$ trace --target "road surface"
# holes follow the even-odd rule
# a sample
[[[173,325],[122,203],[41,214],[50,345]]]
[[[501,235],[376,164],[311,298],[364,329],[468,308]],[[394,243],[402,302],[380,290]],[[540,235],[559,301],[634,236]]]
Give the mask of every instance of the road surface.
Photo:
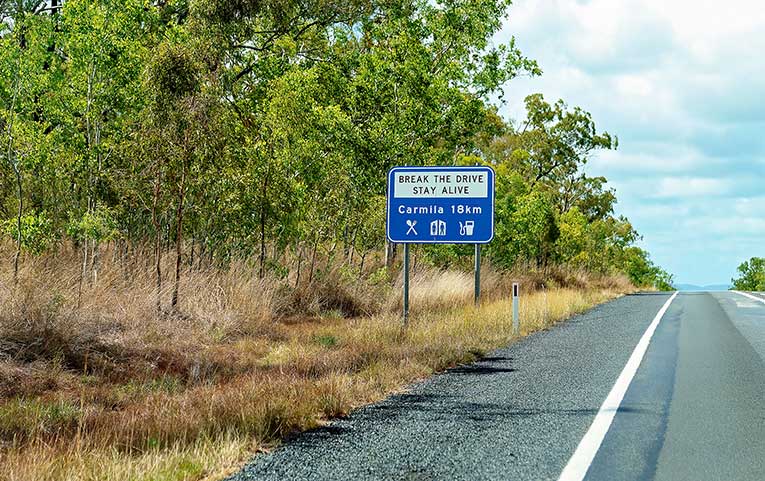
[[[765,296],[730,292],[711,293],[652,293],[627,296],[600,306],[549,331],[537,333],[496,352],[483,361],[454,369],[413,386],[408,392],[367,407],[327,427],[297,436],[272,453],[259,456],[230,480],[320,480],[324,479],[479,480],[765,480]]]

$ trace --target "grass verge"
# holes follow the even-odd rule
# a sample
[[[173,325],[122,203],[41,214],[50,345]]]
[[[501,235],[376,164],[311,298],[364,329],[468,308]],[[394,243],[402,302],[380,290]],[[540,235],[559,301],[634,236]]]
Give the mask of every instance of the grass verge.
[[[118,411],[107,411],[87,389],[81,392],[80,402],[47,399],[6,402],[0,415],[7,445],[0,458],[0,478],[11,480],[180,480],[219,479],[239,465],[251,453],[275,443],[288,432],[316,427],[326,419],[347,414],[355,407],[378,400],[416,380],[459,363],[469,362],[511,340],[510,304],[505,300],[493,302],[479,309],[463,308],[444,313],[419,316],[403,334],[396,317],[384,316],[350,321],[331,318],[291,328],[288,337],[268,347],[255,371],[225,383],[178,389],[156,384],[136,387],[112,386],[111,395],[121,397],[136,391],[143,393]],[[579,291],[566,289],[528,295],[521,305],[523,335],[539,330],[619,294],[614,291]],[[13,442],[13,435],[33,441]]]
[[[407,330],[402,330],[396,310],[398,291],[381,288],[374,312],[349,318],[337,305],[373,305],[365,286],[324,279],[321,288],[307,294],[310,304],[325,305],[316,315],[276,314],[296,292],[280,293],[280,284],[251,278],[237,271],[190,274],[196,288],[178,313],[152,317],[150,290],[139,275],[127,278],[118,270],[104,267],[97,283],[86,285],[82,303],[75,307],[76,267],[67,281],[65,269],[49,267],[41,261],[39,268],[51,271],[30,271],[17,286],[0,297],[0,480],[189,480],[218,479],[237,468],[252,453],[275,446],[289,432],[310,429],[401,389],[414,381],[454,365],[472,361],[512,340],[511,304],[497,287],[482,308],[464,307],[473,289],[468,275],[430,271],[416,273],[414,299],[428,309],[417,309]],[[525,294],[521,304],[522,335],[540,330],[629,290],[625,283],[613,282],[594,288],[559,288]],[[347,303],[333,304],[326,286],[335,282],[335,296]],[[502,286],[501,275],[493,273],[488,285]]]

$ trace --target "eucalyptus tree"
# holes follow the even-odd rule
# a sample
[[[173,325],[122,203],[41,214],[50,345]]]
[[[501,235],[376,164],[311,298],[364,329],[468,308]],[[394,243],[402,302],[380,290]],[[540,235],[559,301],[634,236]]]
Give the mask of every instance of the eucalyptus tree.
[[[578,107],[570,109],[561,99],[554,104],[547,103],[541,93],[526,97],[526,118],[516,130],[498,141],[496,147],[532,185],[539,183],[559,186],[568,178],[577,174],[593,152],[600,149],[615,149],[618,145],[618,140],[606,132],[598,133],[591,114]]]
[[[46,93],[50,75],[49,69],[51,60],[50,39],[53,31],[51,19],[40,15],[45,9],[43,2],[18,0],[13,2],[8,1],[0,3],[0,67],[3,73],[0,85],[2,108],[0,126],[4,135],[2,153],[4,160],[2,167],[5,179],[13,178],[15,197],[15,222],[4,224],[5,230],[15,238],[16,250],[13,259],[14,282],[18,279],[19,262],[25,243],[36,230],[25,232],[25,226],[36,225],[34,219],[44,219],[44,213],[38,212],[24,222],[26,170],[41,165],[40,153],[44,151],[44,140],[39,130],[33,127],[40,117],[40,99]],[[4,183],[3,190],[9,189],[8,183]],[[3,210],[8,210],[4,205]]]
[[[606,187],[606,179],[601,177],[590,178],[582,171],[590,156],[597,151],[617,149],[619,140],[607,132],[598,132],[591,114],[578,107],[571,109],[561,99],[553,104],[548,103],[540,93],[526,97],[526,119],[509,132],[490,141],[484,151],[488,161],[497,164],[507,164],[513,170],[519,172],[532,187],[538,186],[551,192],[559,206],[559,211],[566,212],[575,206],[586,212],[591,219],[604,218],[612,212],[615,199],[614,192]]]
[[[148,162],[153,172],[153,195],[151,212],[155,233],[155,259],[157,286],[157,308],[161,311],[161,245],[163,226],[160,218],[162,210],[167,210],[172,205],[172,214],[168,215],[166,225],[174,227],[174,234],[168,235],[175,243],[175,258],[174,281],[170,305],[173,310],[179,309],[179,302],[187,206],[195,201],[212,199],[204,194],[208,185],[218,183],[217,174],[237,175],[237,171],[227,171],[220,168],[227,158],[225,153],[229,142],[238,140],[230,135],[230,117],[223,108],[224,95],[218,80],[218,69],[222,67],[218,58],[210,54],[208,38],[194,37],[193,30],[171,24],[164,32],[163,39],[150,58],[143,87],[149,93],[142,130],[148,138]],[[217,216],[214,205],[203,205],[207,217]]]
[[[335,111],[318,81],[312,66],[326,59],[329,25],[355,22],[365,9],[364,2],[200,2],[191,3],[189,28],[209,39],[210,51],[216,55],[221,67],[217,72],[223,96],[238,125],[233,126],[232,135],[240,149],[233,156],[238,174],[235,178],[239,190],[238,205],[234,210],[238,232],[233,232],[246,250],[250,244],[258,247],[259,275],[266,275],[266,244],[273,241],[282,246],[301,238],[309,206],[316,206],[317,193],[326,182],[326,174],[339,156],[331,138],[336,131],[335,126],[344,122]]]
[[[122,206],[114,182],[114,172],[122,163],[118,157],[121,146],[130,134],[130,129],[144,101],[141,78],[152,39],[147,27],[155,21],[156,13],[139,0],[102,0],[98,2],[83,0],[68,0],[63,6],[56,47],[62,52],[61,71],[48,115],[56,121],[52,133],[61,149],[66,174],[71,183],[71,192],[66,196],[70,231],[82,247],[82,278],[97,277],[99,243],[110,237],[99,237],[100,232],[114,232],[107,227],[114,221],[112,213],[118,214]],[[96,229],[81,229],[77,226],[91,225],[98,220],[106,224]]]

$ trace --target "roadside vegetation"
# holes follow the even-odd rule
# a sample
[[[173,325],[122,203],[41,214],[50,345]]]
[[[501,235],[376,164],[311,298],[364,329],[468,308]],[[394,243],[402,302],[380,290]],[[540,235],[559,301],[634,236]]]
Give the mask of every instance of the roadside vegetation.
[[[597,129],[589,112],[536,94],[526,98],[526,119],[503,120],[492,102],[514,77],[541,75],[541,69],[510,42],[494,44],[510,1],[379,1],[67,0],[54,10],[37,0],[0,0],[0,479],[199,479],[216,475],[295,430],[308,429],[436,371],[471,360],[510,340],[507,298],[513,280],[522,282],[524,333],[533,332],[602,301],[637,288],[671,289],[672,277],[652,263],[629,219],[615,215],[616,194],[605,178],[586,175],[584,165],[598,151],[617,149],[617,137]],[[411,327],[400,327],[400,252],[384,236],[386,172],[398,165],[489,165],[496,170],[496,237],[484,250],[483,306],[472,307],[472,249],[468,246],[414,246]]]
[[[743,291],[765,291],[765,258],[753,257],[748,261],[743,262],[738,268],[739,277],[731,280],[733,285],[732,289]]]
[[[286,289],[279,278],[259,279],[249,268],[187,272],[182,315],[154,317],[152,266],[124,266],[105,255],[98,283],[86,284],[78,307],[79,262],[75,252],[62,251],[56,257],[42,256],[24,264],[15,292],[0,297],[0,441],[0,480],[40,480],[215,479],[242,462],[249,454],[272,446],[291,431],[308,429],[403,388],[411,382],[459,363],[469,362],[513,340],[508,278],[522,281],[522,335],[529,334],[634,288],[628,279],[553,269],[543,273],[525,269],[515,275],[487,270],[484,283],[485,301],[480,310],[472,307],[472,275],[419,266],[412,277],[412,322],[404,331],[400,319],[400,282],[375,274],[361,282],[338,265],[323,280],[296,290]],[[13,274],[7,267],[0,278],[7,287]]]

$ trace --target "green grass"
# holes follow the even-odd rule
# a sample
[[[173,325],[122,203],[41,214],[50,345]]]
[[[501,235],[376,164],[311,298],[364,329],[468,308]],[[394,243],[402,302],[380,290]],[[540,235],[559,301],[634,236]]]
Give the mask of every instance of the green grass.
[[[314,342],[326,348],[332,348],[338,345],[338,340],[335,336],[331,335],[317,335],[313,337]]]
[[[41,436],[55,436],[64,432],[70,431],[82,421],[82,413],[80,407],[69,401],[57,401],[49,402],[37,399],[22,399],[11,399],[0,406],[0,439],[13,440],[29,439]]]

